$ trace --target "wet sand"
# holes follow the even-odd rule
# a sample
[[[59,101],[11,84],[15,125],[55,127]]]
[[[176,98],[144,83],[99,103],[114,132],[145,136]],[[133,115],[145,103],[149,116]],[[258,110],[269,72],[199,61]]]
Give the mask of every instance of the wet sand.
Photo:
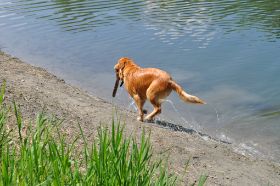
[[[63,131],[70,137],[79,134],[79,129],[77,123],[80,123],[87,139],[91,140],[96,136],[97,130],[100,125],[110,125],[113,116],[116,111],[126,126],[125,131],[127,135],[132,134],[139,138],[142,129],[151,130],[151,141],[153,148],[154,156],[164,158],[168,157],[170,170],[174,172],[179,177],[181,185],[187,185],[198,179],[201,174],[208,174],[207,185],[280,185],[280,165],[271,161],[254,157],[242,155],[235,152],[232,145],[228,144],[209,138],[206,140],[198,133],[189,129],[184,129],[174,124],[154,123],[143,123],[136,121],[136,113],[131,112],[112,104],[89,93],[67,83],[61,79],[41,68],[32,66],[18,59],[4,53],[0,51],[0,84],[4,78],[7,82],[5,102],[11,102],[14,98],[20,106],[24,119],[27,122],[43,109],[49,114],[54,114],[58,117],[64,119],[63,126]],[[190,164],[185,174],[185,163],[190,159]]]

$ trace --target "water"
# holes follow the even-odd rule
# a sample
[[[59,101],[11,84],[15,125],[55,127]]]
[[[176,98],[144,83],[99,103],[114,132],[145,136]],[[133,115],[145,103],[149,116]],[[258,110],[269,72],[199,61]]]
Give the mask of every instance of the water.
[[[144,67],[157,67],[168,71],[178,83],[184,87],[189,93],[197,95],[207,101],[207,106],[187,105],[181,102],[176,94],[172,94],[164,104],[160,119],[171,121],[233,143],[237,151],[265,157],[280,162],[280,49],[280,4],[278,0],[242,1],[172,1],[168,0],[154,1],[133,0],[129,1],[117,0],[113,1],[73,0],[0,0],[0,49],[19,57],[32,64],[43,67],[72,83],[119,105],[125,106],[130,105],[131,101],[123,88],[118,91],[117,99],[112,99],[111,95],[114,83],[113,67],[119,57],[124,56],[132,57],[138,64]],[[147,104],[148,110],[151,111],[151,106]],[[129,107],[133,110],[133,104]]]

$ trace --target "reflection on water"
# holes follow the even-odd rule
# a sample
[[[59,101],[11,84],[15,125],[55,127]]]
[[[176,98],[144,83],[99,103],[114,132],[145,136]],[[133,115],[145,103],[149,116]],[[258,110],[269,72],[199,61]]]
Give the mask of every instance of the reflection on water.
[[[98,27],[102,27],[128,20],[133,21],[144,21],[144,26],[148,29],[155,30],[154,34],[165,42],[172,43],[179,38],[181,38],[187,34],[195,38],[194,40],[201,42],[204,47],[213,39],[213,35],[221,29],[225,32],[231,32],[246,29],[258,29],[266,33],[267,38],[272,41],[280,37],[280,4],[278,0],[248,1],[179,1],[171,1],[167,0],[155,1],[147,0],[149,1],[137,0],[127,1],[121,0],[109,1],[99,0],[95,1],[89,0],[71,0],[67,1],[61,0],[54,0],[50,1],[42,0],[5,0],[1,3],[0,14],[0,18],[8,18],[12,20],[24,20],[25,17],[30,16],[40,19],[44,19],[52,21],[59,26],[65,31],[74,32],[72,33],[95,30]],[[17,27],[28,27],[25,22],[22,24],[17,24]]]
[[[279,135],[280,75],[280,4],[279,0],[240,1],[196,0],[183,1],[173,0],[162,0],[158,1],[148,0],[116,0],[112,1],[100,0],[0,0],[0,48],[5,50],[34,64],[47,68],[65,79],[109,100],[114,81],[112,68],[117,58],[125,55],[133,57],[139,65],[146,67],[159,67],[171,73],[173,78],[189,92],[207,100],[208,105],[201,107],[183,104],[175,94],[171,96],[169,101],[164,104],[161,119],[171,120],[186,127],[205,132],[223,139],[229,139],[247,150],[253,148],[275,157],[280,157]],[[124,90],[118,92],[118,105],[128,106],[130,102]]]
[[[266,108],[264,110],[260,110],[258,111],[260,112],[256,113],[262,117],[272,118],[276,118],[276,116],[279,120],[280,118],[280,106],[276,107]]]

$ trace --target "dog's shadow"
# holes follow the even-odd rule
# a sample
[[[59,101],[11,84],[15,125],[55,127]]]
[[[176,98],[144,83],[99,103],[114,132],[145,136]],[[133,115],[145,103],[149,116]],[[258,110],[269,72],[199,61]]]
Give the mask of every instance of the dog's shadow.
[[[166,128],[170,130],[175,131],[184,132],[190,134],[197,134],[202,137],[205,137],[209,139],[227,144],[231,144],[232,143],[224,140],[223,140],[215,138],[207,134],[197,131],[193,129],[187,128],[173,123],[167,122],[169,121],[159,120],[153,120],[147,121],[147,120],[144,122],[149,123],[150,123],[158,125],[164,128]]]
[[[177,131],[184,132],[190,134],[199,133],[196,130],[187,128],[179,125],[168,122],[169,121],[160,120],[156,119],[158,120],[145,120],[146,123],[150,123],[158,125],[162,127],[167,128],[173,131]]]

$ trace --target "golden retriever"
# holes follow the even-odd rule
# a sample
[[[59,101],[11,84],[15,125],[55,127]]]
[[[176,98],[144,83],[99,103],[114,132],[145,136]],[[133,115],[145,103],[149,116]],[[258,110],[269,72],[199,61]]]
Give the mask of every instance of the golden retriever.
[[[115,85],[112,96],[115,97],[118,86],[120,79],[124,84],[126,89],[130,95],[134,100],[137,106],[139,114],[136,120],[143,121],[144,117],[145,110],[143,110],[143,106],[147,98],[150,101],[154,108],[152,112],[145,117],[145,120],[153,120],[156,115],[161,113],[161,104],[164,100],[171,92],[173,90],[177,92],[180,97],[183,101],[192,103],[201,104],[205,104],[205,102],[197,97],[192,95],[187,94],[171,77],[168,73],[159,69],[155,68],[142,68],[135,63],[132,59],[126,57],[120,58],[114,68],[116,75],[116,80]]]

